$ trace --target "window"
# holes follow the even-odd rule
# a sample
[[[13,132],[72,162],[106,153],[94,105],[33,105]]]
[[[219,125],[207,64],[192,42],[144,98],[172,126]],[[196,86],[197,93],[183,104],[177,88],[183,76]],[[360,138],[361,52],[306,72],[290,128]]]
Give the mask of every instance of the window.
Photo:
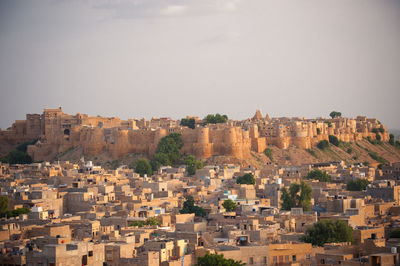
[[[293,255],[292,257],[292,261],[296,261],[297,260],[296,255]]]
[[[267,264],[267,257],[263,257],[263,263],[266,264]]]
[[[310,260],[311,257],[310,254],[306,254],[306,259],[309,260]]]
[[[285,261],[288,262],[289,260],[289,256],[287,254],[285,257]]]
[[[273,262],[276,263],[277,261],[277,256],[273,256]]]
[[[88,254],[89,257],[92,257],[93,255],[93,251],[89,251]]]
[[[253,257],[250,257],[249,262],[249,264],[254,264],[254,260]]]

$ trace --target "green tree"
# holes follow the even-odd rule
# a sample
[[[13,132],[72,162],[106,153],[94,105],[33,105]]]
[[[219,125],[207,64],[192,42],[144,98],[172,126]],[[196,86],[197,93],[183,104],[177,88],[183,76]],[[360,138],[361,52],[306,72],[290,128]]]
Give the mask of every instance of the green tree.
[[[400,238],[400,229],[396,229],[396,230],[391,231],[389,235],[390,238]]]
[[[141,158],[137,160],[135,170],[136,173],[140,174],[141,178],[142,177],[146,174],[147,176],[151,176],[152,174],[152,168],[150,164],[147,159],[143,158]]]
[[[186,126],[192,129],[196,128],[195,127],[195,119],[193,118],[188,118],[190,119],[183,118],[180,122],[181,126]]]
[[[369,142],[374,145],[381,145],[382,143],[381,139],[380,141],[380,137],[378,134],[379,137],[376,137],[376,139],[372,139],[369,135],[367,138],[368,142]]]
[[[318,148],[322,150],[324,150],[328,148],[329,148],[329,142],[326,140],[321,140],[317,145]]]
[[[143,221],[139,220],[135,221],[129,222],[129,226],[135,226],[139,227],[139,228],[144,226],[145,224]]]
[[[8,210],[2,213],[0,213],[0,217],[4,217],[6,216],[8,218],[13,217],[17,217],[22,214],[26,214],[30,212],[30,209],[28,208],[19,208],[12,210]]]
[[[32,158],[25,152],[18,150],[12,150],[1,160],[3,163],[16,164],[28,164],[32,163]]]
[[[272,153],[272,149],[271,148],[267,148],[264,150],[264,154],[272,161],[273,160]]]
[[[9,198],[6,196],[0,195],[0,213],[5,213],[9,208]]]
[[[157,171],[160,167],[161,166],[167,166],[172,165],[172,164],[167,154],[163,153],[155,153],[150,163],[153,171]]]
[[[312,206],[311,202],[312,194],[312,189],[310,185],[302,181],[300,184],[296,183],[292,183],[289,188],[289,192],[285,187],[281,191],[281,206],[282,210],[291,210],[291,208],[303,208],[304,211],[310,211]]]
[[[151,164],[153,171],[157,171],[161,165],[165,166],[170,165],[172,166],[178,164],[181,160],[181,149],[183,145],[182,138],[180,133],[172,133],[162,138],[159,142],[156,153],[154,154],[150,164]]]
[[[368,153],[371,158],[378,162],[382,164],[387,164],[388,162],[387,160],[380,156],[375,152],[371,151],[368,152]]]
[[[204,119],[205,120],[205,124],[210,124],[225,123],[229,120],[228,119],[227,115],[221,115],[217,113],[216,115],[212,115],[212,114],[207,115]]]
[[[382,126],[378,128],[373,128],[372,131],[374,133],[384,133],[385,131],[385,130]]]
[[[346,224],[346,222],[338,219],[335,223],[331,220],[323,220],[316,223],[306,231],[305,235],[301,239],[303,242],[310,243],[315,246],[322,246],[326,243],[349,242],[353,242],[352,232],[352,228]]]
[[[16,147],[16,151],[17,150],[24,152],[27,152],[27,146],[29,145],[33,145],[37,142],[37,138],[36,140],[24,142],[24,143],[20,144]]]
[[[157,225],[157,226],[161,225],[160,221],[155,217],[149,217],[144,221],[138,220],[129,222],[129,226],[133,226],[142,227],[146,225],[151,225],[149,226]]]
[[[160,221],[155,217],[150,217],[146,219],[145,224],[146,225],[157,225],[157,226],[161,225]]]
[[[169,159],[172,164],[175,164],[179,162],[181,157],[181,149],[183,145],[181,135],[180,133],[171,133],[161,139],[158,145],[157,152],[155,153],[162,153],[167,155]]]
[[[223,254],[213,254],[207,253],[206,255],[202,257],[198,257],[198,260],[196,266],[243,266],[246,264],[241,261],[236,261],[232,259],[225,259]]]
[[[369,181],[365,179],[361,179],[357,178],[355,181],[351,180],[347,182],[347,190],[352,191],[360,191],[365,190],[368,185],[370,182]]]
[[[222,205],[225,209],[227,212],[231,212],[236,210],[237,208],[237,204],[233,201],[231,199],[227,199],[227,201],[226,199]]]
[[[390,133],[389,138],[390,136],[389,143],[394,146],[395,144],[395,138],[393,134],[391,134]]]
[[[186,199],[186,200],[183,205],[183,207],[180,211],[181,214],[192,213],[196,214],[195,215],[195,216],[204,217],[206,216],[206,213],[204,209],[194,204],[194,200],[192,196],[188,196]]]
[[[197,169],[202,169],[203,167],[203,162],[199,160],[197,160],[195,156],[191,155],[190,155],[186,158],[185,162],[186,166],[186,170],[187,170],[189,176],[191,176],[195,174]]]
[[[337,117],[341,117],[342,116],[341,112],[332,111],[329,115],[330,115],[332,119]]]
[[[329,135],[329,142],[334,145],[337,146],[339,146],[340,143],[337,137],[333,135]]]
[[[237,184],[245,184],[254,185],[255,183],[255,179],[253,175],[254,174],[248,173],[242,176],[237,178],[236,181]]]
[[[331,177],[326,171],[322,171],[318,169],[314,169],[309,172],[306,177],[308,179],[312,179],[317,180],[321,182],[330,182],[332,181]]]
[[[322,129],[318,128],[315,130],[317,131],[317,135],[320,135],[321,134],[321,130]]]

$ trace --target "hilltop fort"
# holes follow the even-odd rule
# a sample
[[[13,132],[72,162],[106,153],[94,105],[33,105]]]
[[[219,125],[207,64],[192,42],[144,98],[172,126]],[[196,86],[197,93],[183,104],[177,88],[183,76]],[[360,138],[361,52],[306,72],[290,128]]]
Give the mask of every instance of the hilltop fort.
[[[28,146],[27,152],[35,161],[42,160],[51,160],[58,154],[79,146],[83,148],[83,153],[88,156],[93,156],[107,151],[113,158],[119,158],[131,153],[144,154],[151,156],[156,151],[158,142],[165,136],[171,133],[181,133],[183,144],[182,153],[187,154],[192,154],[199,158],[205,159],[215,155],[224,155],[231,156],[241,159],[249,157],[251,151],[262,153],[270,144],[282,149],[286,149],[293,145],[307,150],[322,140],[328,140],[330,134],[345,142],[351,142],[369,138],[373,140],[377,138],[384,142],[389,141],[389,134],[385,126],[376,119],[359,116],[355,118],[346,118],[338,117],[330,119],[322,118],[309,119],[294,117],[271,118],[267,115],[263,116],[258,109],[253,118],[241,121],[229,120],[225,123],[217,124],[205,124],[201,119],[195,118],[195,125],[193,129],[181,125],[179,120],[173,120],[169,118],[154,118],[149,121],[144,119],[138,120],[132,119],[124,120],[114,117],[109,118],[97,116],[93,117],[79,113],[72,115],[63,113],[62,108],[56,109],[45,109],[42,114],[27,114],[25,120],[18,120],[9,128],[5,130],[0,130],[0,152],[4,155],[17,145],[29,141],[37,140],[35,144]]]

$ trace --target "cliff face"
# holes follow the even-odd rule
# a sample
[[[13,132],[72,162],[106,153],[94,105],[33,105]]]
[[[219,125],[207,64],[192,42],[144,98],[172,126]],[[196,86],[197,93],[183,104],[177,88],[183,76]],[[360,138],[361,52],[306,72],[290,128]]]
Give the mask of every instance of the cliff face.
[[[304,149],[309,149],[323,139],[328,139],[329,135],[335,135],[341,140],[348,142],[361,140],[367,137],[374,139],[378,136],[384,141],[388,141],[389,135],[385,127],[375,119],[368,119],[362,116],[355,119],[342,118],[326,120],[313,120],[281,118],[277,119],[272,119],[267,115],[264,119],[259,111],[250,121],[233,121],[228,124],[210,125],[193,129],[178,126],[176,122],[166,119],[161,120],[162,124],[156,124],[154,120],[147,122],[143,120],[137,121],[133,120],[123,121],[118,118],[91,117],[82,114],[72,115],[65,114],[60,109],[45,109],[42,115],[27,115],[27,119],[16,121],[11,128],[5,131],[0,131],[0,147],[4,148],[3,154],[14,146],[25,141],[40,140],[34,145],[28,146],[28,153],[35,161],[44,160],[52,160],[56,156],[73,148],[81,147],[85,155],[92,156],[105,152],[109,153],[113,159],[117,159],[131,153],[151,155],[155,153],[160,139],[173,132],[182,134],[183,147],[181,151],[185,154],[192,154],[199,158],[205,159],[217,155],[231,156],[240,159],[251,158],[250,152],[262,153],[268,145],[273,145],[281,149],[285,149],[294,146]]]

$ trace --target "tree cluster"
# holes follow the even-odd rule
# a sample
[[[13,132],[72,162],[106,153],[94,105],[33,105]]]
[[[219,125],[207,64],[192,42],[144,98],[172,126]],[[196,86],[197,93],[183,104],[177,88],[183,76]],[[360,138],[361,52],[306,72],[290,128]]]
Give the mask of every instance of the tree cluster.
[[[153,171],[157,171],[161,165],[165,166],[169,165],[171,166],[175,165],[181,161],[181,149],[183,145],[182,141],[181,134],[177,133],[172,133],[162,138],[158,144],[157,150],[152,159],[150,163],[152,167]]]
[[[37,140],[36,140],[29,142],[25,142],[19,145],[13,150],[9,152],[6,156],[0,159],[0,162],[12,164],[29,164],[33,162],[32,158],[27,154],[27,146],[35,144]]]
[[[236,181],[237,184],[245,184],[254,185],[255,183],[255,179],[253,175],[254,174],[248,173],[242,176],[237,178]]]
[[[5,163],[14,164],[28,164],[32,163],[32,159],[26,152],[22,152],[18,150],[11,150],[3,159],[2,157],[1,162]]]
[[[231,199],[227,199],[227,201],[226,199],[222,205],[228,213],[229,212],[236,211],[237,207],[237,204],[233,201]]]
[[[313,225],[313,227],[309,228],[301,239],[303,242],[310,243],[315,246],[322,246],[326,243],[349,242],[353,242],[352,232],[352,228],[346,224],[346,222],[338,219],[335,223],[331,220],[321,220]]]
[[[384,133],[385,131],[383,127],[382,126],[378,128],[373,128],[372,131],[374,133]]]
[[[206,215],[206,213],[204,209],[194,204],[194,200],[192,196],[188,196],[186,199],[186,200],[183,205],[183,207],[180,211],[181,214],[194,213],[196,217],[197,216],[200,217],[205,217]]]
[[[337,137],[333,135],[329,135],[329,143],[330,143],[336,146],[339,146],[340,142]]]
[[[221,115],[218,113],[214,115],[212,114],[207,115],[204,119],[205,120],[205,124],[209,124],[226,123],[228,120],[228,116],[226,115]]]
[[[342,113],[341,112],[333,111],[328,115],[330,115],[332,119],[337,117],[341,117],[342,115]]]
[[[396,230],[391,231],[389,235],[390,238],[400,238],[400,229],[396,229]]]
[[[202,169],[203,167],[203,162],[199,160],[197,160],[195,156],[191,155],[189,155],[185,160],[186,168],[188,175],[191,176],[195,174],[197,169]]]
[[[139,174],[142,178],[146,173],[147,176],[151,176],[153,172],[152,167],[147,159],[143,158],[141,158],[136,161],[135,172]]]
[[[195,127],[195,119],[193,118],[188,118],[190,119],[183,118],[182,120],[181,118],[180,125],[182,126],[186,126],[192,129],[196,128]]]
[[[326,171],[322,171],[318,169],[314,169],[309,172],[306,177],[308,179],[312,179],[317,180],[321,182],[330,182],[332,181],[331,177]]]
[[[196,266],[243,266],[246,264],[241,261],[236,261],[232,259],[226,259],[223,254],[213,254],[207,253],[205,256],[199,257]]]
[[[302,181],[300,184],[296,183],[292,183],[289,188],[289,192],[286,188],[283,188],[281,192],[281,196],[282,210],[291,210],[291,208],[303,208],[304,211],[311,211],[311,207],[312,189],[310,185]]]
[[[368,142],[369,142],[374,145],[381,145],[382,143],[380,136],[378,135],[379,137],[375,139],[372,139],[369,135],[367,138]]]
[[[9,209],[9,198],[5,196],[0,196],[0,218],[5,217],[9,218],[12,217],[16,217],[22,214],[26,214],[30,212],[30,209],[28,208],[19,208],[12,210]]]
[[[387,160],[380,156],[375,152],[371,151],[368,151],[369,156],[376,161],[382,164],[387,164],[388,162]]]
[[[360,191],[365,190],[368,185],[370,182],[369,181],[365,179],[361,179],[357,178],[356,180],[351,180],[347,182],[347,190],[352,191]]]
[[[395,143],[395,138],[393,134],[390,134],[389,137],[389,144],[393,145],[394,147]]]
[[[317,147],[322,150],[324,150],[328,148],[329,148],[329,142],[326,140],[320,140],[322,141],[318,142]]]
[[[272,161],[273,160],[272,153],[272,149],[271,148],[267,148],[264,150],[264,154]]]
[[[379,142],[380,142],[381,142],[381,138],[382,140],[380,133],[383,134],[385,132],[385,128],[384,130],[383,126],[382,126],[378,128],[374,128],[373,127],[372,132],[375,133],[376,140]],[[382,143],[378,143],[380,144]]]
[[[389,144],[390,144],[396,147],[400,147],[400,141],[397,140],[396,142],[395,137],[393,134],[390,134],[389,136],[390,140],[389,138]]]
[[[158,226],[161,225],[160,221],[155,217],[149,217],[144,221],[137,220],[139,221],[133,221],[129,223],[129,226],[133,226],[142,227],[146,225],[151,225],[149,226],[156,225]]]

